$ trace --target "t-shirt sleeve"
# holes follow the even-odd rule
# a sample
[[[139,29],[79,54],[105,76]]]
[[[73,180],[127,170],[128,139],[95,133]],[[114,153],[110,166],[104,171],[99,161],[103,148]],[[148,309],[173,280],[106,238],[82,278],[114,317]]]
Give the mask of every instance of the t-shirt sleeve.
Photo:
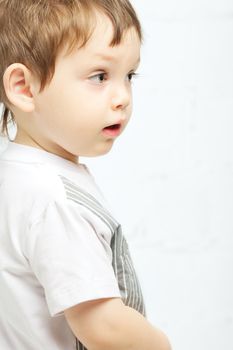
[[[25,251],[33,272],[36,276],[44,290],[46,300],[51,317],[62,313],[66,309],[82,302],[103,298],[112,297],[120,297],[120,293],[109,255],[107,253],[104,245],[93,226],[83,216],[79,211],[57,202],[52,202],[46,208],[41,215],[30,227],[27,237],[25,247]]]

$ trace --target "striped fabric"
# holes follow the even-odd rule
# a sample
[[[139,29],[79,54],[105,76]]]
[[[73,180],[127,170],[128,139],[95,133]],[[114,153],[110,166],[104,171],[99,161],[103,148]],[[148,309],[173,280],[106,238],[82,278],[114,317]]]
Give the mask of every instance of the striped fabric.
[[[63,176],[59,175],[65,187],[67,198],[85,207],[104,222],[110,230],[112,234],[111,244],[112,254],[112,265],[115,273],[122,299],[125,305],[132,307],[145,316],[145,307],[141,289],[133,264],[130,254],[127,242],[124,236],[123,236],[121,227],[108,211],[91,195]],[[88,350],[80,343],[76,338],[76,350]]]

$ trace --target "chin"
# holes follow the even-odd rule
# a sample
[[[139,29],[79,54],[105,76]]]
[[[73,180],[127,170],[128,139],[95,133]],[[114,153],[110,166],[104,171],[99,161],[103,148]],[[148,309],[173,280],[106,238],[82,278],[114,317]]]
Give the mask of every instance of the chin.
[[[85,157],[95,157],[102,156],[106,154],[112,149],[113,143],[114,142],[109,142],[106,147],[106,144],[102,147],[97,148],[88,152],[84,155],[81,156]]]

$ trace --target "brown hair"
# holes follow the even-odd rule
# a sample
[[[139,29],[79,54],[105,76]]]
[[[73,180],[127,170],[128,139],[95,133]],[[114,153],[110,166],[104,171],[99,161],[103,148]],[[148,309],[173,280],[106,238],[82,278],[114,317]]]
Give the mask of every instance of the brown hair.
[[[133,26],[136,30],[141,41],[142,39],[142,33],[140,23],[134,9],[128,0],[19,0],[0,0],[0,101],[3,105],[2,117],[2,127],[0,131],[3,135],[6,133],[9,139],[8,127],[8,123],[14,120],[14,116],[9,106],[9,102],[5,93],[3,82],[3,76],[6,69],[11,63],[21,63],[28,67],[40,80],[41,84],[41,92],[51,80],[54,74],[56,59],[61,50],[67,45],[67,53],[71,53],[77,43],[81,47],[85,45],[90,37],[94,28],[94,18],[95,10],[99,11],[108,16],[112,23],[114,34],[110,46],[118,45],[121,41],[124,31]]]

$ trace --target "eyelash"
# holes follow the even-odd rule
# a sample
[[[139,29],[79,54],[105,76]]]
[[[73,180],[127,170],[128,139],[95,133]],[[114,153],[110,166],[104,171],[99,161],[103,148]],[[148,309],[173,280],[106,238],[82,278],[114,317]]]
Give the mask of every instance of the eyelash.
[[[89,76],[89,80],[94,80],[101,77],[104,78],[105,76],[105,79],[99,81],[98,83],[102,84],[103,82],[107,80],[107,73],[101,72],[103,73],[99,73],[90,77]],[[130,77],[129,81],[130,83],[132,82],[132,78],[135,77],[139,76],[138,75],[138,73],[132,72],[133,73],[129,73],[128,76],[129,77]]]

